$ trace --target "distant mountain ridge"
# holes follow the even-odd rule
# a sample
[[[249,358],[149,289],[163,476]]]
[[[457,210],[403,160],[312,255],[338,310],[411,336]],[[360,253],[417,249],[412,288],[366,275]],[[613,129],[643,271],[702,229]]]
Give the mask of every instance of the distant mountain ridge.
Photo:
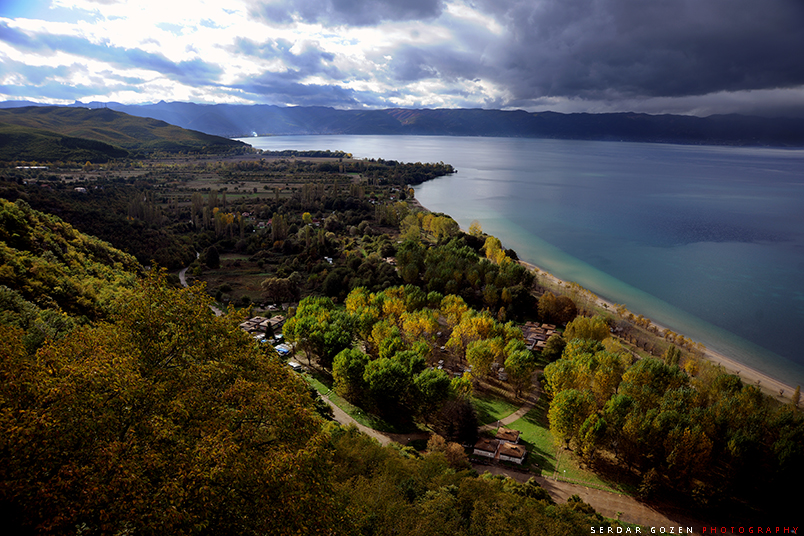
[[[132,115],[160,120],[183,128],[231,138],[257,135],[366,134],[523,137],[719,145],[804,147],[804,120],[797,118],[771,118],[737,115],[716,115],[705,117],[677,115],[653,115],[637,113],[606,113],[602,114],[511,111],[475,109],[417,109],[341,110],[325,107],[283,107],[271,105],[200,104],[164,101],[156,104],[142,105],[125,105],[117,103],[92,103],[79,106],[103,107]],[[34,103],[0,102],[0,108],[10,108]]]
[[[287,108],[270,105],[206,105],[161,102],[153,105],[108,105],[113,108],[134,115],[146,115],[184,127],[228,137],[246,137],[252,135],[299,135],[303,134],[424,135],[519,137],[729,145],[804,146],[804,121],[797,119],[779,119],[734,115],[701,117],[674,115],[655,115],[628,113],[598,114],[563,114],[551,112],[531,113],[520,110],[513,111],[470,109],[418,109],[340,110],[323,107],[297,107]]]

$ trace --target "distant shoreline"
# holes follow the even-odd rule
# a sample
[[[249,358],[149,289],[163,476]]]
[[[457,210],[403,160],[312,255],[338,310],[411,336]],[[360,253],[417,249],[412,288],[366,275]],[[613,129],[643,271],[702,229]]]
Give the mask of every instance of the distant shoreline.
[[[789,401],[796,387],[776,379],[749,366],[712,349],[706,348],[704,358],[713,363],[719,365],[728,373],[739,376],[744,384],[757,386],[762,392],[779,401]],[[568,283],[530,261],[518,260],[520,264],[535,272],[551,280],[555,285],[560,286],[566,285]],[[598,305],[605,306],[610,310],[614,310],[615,304],[590,291]],[[431,212],[414,197],[408,200],[409,204],[427,212]],[[668,329],[668,326],[664,326],[652,321],[650,322],[661,330]]]

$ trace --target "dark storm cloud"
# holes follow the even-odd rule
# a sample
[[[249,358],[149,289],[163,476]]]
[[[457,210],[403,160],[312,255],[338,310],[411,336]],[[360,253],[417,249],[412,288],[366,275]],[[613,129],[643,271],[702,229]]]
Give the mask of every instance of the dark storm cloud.
[[[193,85],[215,84],[215,79],[223,72],[221,68],[198,59],[178,62],[174,62],[160,54],[156,54],[137,49],[127,49],[119,47],[95,44],[79,37],[51,34],[44,34],[33,36],[0,22],[0,40],[14,44],[18,50],[43,54],[59,51],[89,58],[124,68],[139,68],[153,70],[180,82]]]
[[[480,67],[473,55],[463,51],[456,51],[449,47],[439,46],[420,47],[411,45],[404,45],[393,50],[389,68],[394,78],[399,81],[410,82],[424,79],[435,78],[448,82],[471,79],[475,78],[480,71]]]
[[[516,101],[552,96],[607,100],[628,97],[645,97],[702,95],[714,92],[793,87],[804,84],[804,64],[799,57],[804,47],[804,2],[796,0],[664,0],[660,2],[639,0],[483,0],[480,8],[507,28],[505,36],[485,52],[489,77],[508,88]]]
[[[252,14],[269,23],[288,23],[296,17],[306,22],[315,22],[328,25],[367,26],[386,21],[399,21],[433,19],[443,11],[443,0],[280,0],[276,2],[257,1],[253,3],[251,10]]]

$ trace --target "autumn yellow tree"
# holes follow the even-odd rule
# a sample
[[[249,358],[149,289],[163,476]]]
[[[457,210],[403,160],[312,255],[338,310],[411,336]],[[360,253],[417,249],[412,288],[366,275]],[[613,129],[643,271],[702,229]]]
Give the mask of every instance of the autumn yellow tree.
[[[115,322],[82,327],[63,339],[45,346],[32,358],[23,351],[21,331],[0,327],[0,493],[0,502],[16,506],[17,522],[42,534],[135,532],[168,534],[227,533],[315,534],[331,532],[339,517],[326,491],[330,451],[305,385],[276,358],[266,354],[238,328],[239,318],[231,313],[217,318],[209,310],[210,299],[201,287],[179,290],[168,287],[163,272],[155,271],[137,288]]]

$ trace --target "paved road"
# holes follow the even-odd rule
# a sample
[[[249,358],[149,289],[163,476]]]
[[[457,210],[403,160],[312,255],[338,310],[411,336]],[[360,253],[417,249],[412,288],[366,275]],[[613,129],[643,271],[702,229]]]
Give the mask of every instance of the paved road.
[[[189,268],[190,267],[186,267],[179,272],[179,276],[180,282],[184,288],[189,286],[186,280],[186,273]],[[224,313],[220,309],[214,306],[210,305],[210,308],[216,316],[220,316]]]

